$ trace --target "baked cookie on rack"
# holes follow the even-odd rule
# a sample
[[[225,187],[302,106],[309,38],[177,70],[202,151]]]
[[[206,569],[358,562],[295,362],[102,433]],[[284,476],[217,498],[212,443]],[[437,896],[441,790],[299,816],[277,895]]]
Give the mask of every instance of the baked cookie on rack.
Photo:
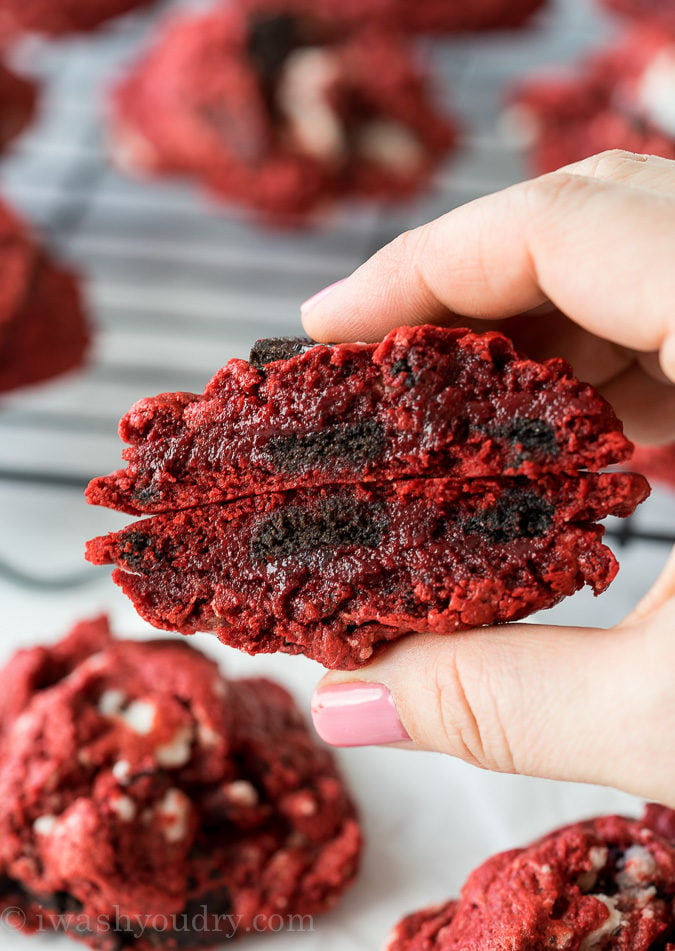
[[[22,133],[34,118],[37,102],[37,88],[35,84],[25,77],[18,75],[0,61],[0,155],[18,135]]]
[[[515,105],[507,112],[507,120],[526,141],[534,172],[544,173],[605,150],[617,148],[675,159],[675,16],[671,28],[658,24],[636,27],[613,47],[592,57],[581,65],[576,76],[548,76],[530,80],[514,96]]]
[[[374,18],[364,17],[359,29],[354,29],[354,3],[334,6],[308,4],[305,0],[251,0],[200,14],[179,16],[165,25],[152,48],[113,91],[111,133],[113,157],[122,168],[148,176],[181,176],[198,181],[217,199],[255,209],[259,216],[286,225],[299,224],[316,211],[349,198],[389,200],[405,197],[426,186],[432,173],[457,141],[456,125],[435,106],[427,80],[413,60],[409,47]]]
[[[77,367],[83,362],[90,340],[90,328],[77,278],[72,272],[53,260],[48,252],[38,244],[24,223],[4,204],[0,201],[0,392],[43,381]]]
[[[93,30],[105,21],[149,4],[153,0],[3,0],[0,4],[0,42],[12,39],[24,33],[33,33],[52,35],[58,35]]]
[[[511,29],[521,27],[533,14],[546,5],[547,0],[396,0],[398,13],[404,26],[409,29],[424,32],[457,32]]]

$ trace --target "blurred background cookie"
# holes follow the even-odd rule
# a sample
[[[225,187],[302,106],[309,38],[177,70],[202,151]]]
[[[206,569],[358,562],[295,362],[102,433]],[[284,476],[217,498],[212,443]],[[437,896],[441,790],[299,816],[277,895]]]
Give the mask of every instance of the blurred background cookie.
[[[166,24],[148,52],[117,87],[114,94],[111,133],[113,155],[121,168],[151,176],[187,176],[204,185],[211,195],[225,201],[244,204],[277,223],[296,224],[304,217],[343,198],[396,199],[425,188],[432,172],[457,141],[456,125],[436,107],[426,78],[404,41],[382,28],[365,24],[353,32],[351,17],[327,16],[323,6],[315,13],[303,2],[264,2],[222,7],[202,15],[178,18]]]

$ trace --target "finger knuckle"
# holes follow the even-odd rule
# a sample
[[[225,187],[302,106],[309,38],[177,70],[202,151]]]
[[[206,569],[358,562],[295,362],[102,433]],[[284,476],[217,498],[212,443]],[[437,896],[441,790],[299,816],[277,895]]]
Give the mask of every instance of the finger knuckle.
[[[644,163],[644,156],[621,149],[610,149],[593,156],[580,163],[579,171],[587,176],[610,181],[621,181],[635,172],[636,165]]]
[[[448,750],[462,760],[485,769],[502,772],[515,772],[514,761],[503,725],[500,723],[498,706],[490,694],[487,679],[466,674],[460,648],[449,652],[446,661],[436,667],[433,680],[434,702],[437,715],[438,728]]]

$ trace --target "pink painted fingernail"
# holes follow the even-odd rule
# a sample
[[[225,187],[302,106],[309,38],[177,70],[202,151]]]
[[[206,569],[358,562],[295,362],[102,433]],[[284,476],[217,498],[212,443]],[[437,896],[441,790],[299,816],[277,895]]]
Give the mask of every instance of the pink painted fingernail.
[[[378,683],[357,682],[332,685],[318,688],[313,697],[311,708],[315,728],[322,739],[331,745],[341,747],[350,746],[380,745],[410,739],[400,720],[391,694],[387,687]]]
[[[308,313],[312,308],[331,293],[335,289],[342,284],[347,278],[343,278],[324,288],[306,300],[301,306],[301,312],[304,314]]]

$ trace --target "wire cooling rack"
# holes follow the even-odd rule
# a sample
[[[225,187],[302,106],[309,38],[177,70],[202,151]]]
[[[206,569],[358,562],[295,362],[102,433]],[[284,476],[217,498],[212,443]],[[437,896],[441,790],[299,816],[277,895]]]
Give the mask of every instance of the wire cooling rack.
[[[59,509],[65,495],[78,497],[91,476],[118,468],[120,447],[116,434],[117,420],[136,398],[165,390],[201,390],[214,371],[231,356],[245,356],[255,337],[299,333],[298,302],[346,273],[394,235],[468,200],[526,177],[517,146],[499,133],[499,100],[513,80],[543,65],[568,62],[609,36],[612,27],[585,3],[563,0],[530,31],[471,40],[424,41],[419,54],[433,66],[440,102],[459,113],[467,131],[466,148],[442,169],[427,197],[402,206],[380,208],[348,206],[322,221],[316,230],[286,234],[261,229],[233,210],[212,207],[190,184],[133,182],[117,172],[106,159],[104,123],[106,91],[127,62],[136,56],[168,8],[196,6],[187,2],[162,4],[147,13],[120,20],[94,36],[51,44],[31,43],[18,53],[21,62],[44,81],[43,117],[0,168],[1,191],[41,230],[56,252],[82,272],[98,331],[89,367],[62,380],[4,397],[0,404],[0,505],[16,518],[17,507],[34,505],[35,492]],[[16,541],[7,530],[0,541],[0,571],[11,584],[44,589],[83,584],[94,575],[82,569],[47,574],[32,556],[29,566],[15,563]],[[662,494],[637,517],[609,528],[618,542],[674,543],[673,531],[664,527],[663,508],[675,514]],[[59,529],[49,518],[39,526],[43,536]],[[84,504],[76,517],[86,524],[88,514]]]

